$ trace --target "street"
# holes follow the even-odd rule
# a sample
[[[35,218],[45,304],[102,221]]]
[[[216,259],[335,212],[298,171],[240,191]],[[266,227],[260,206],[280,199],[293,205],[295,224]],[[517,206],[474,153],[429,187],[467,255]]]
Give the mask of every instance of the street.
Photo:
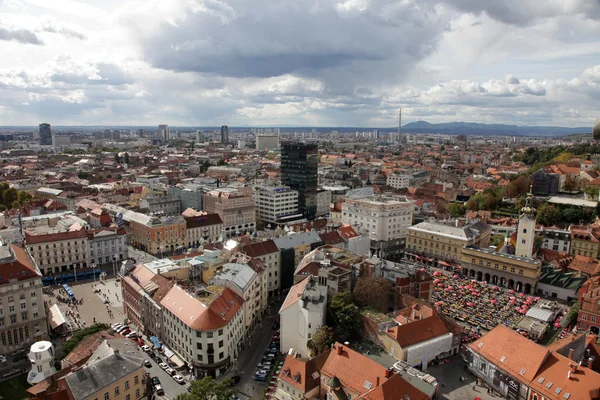
[[[165,396],[159,396],[156,398],[161,399],[173,400],[180,394],[187,393],[187,387],[189,386],[188,375],[183,377],[187,380],[185,385],[181,385],[174,381],[172,377],[168,375],[165,371],[158,366],[158,363],[151,358],[144,352],[144,358],[148,360],[152,363],[152,368],[146,368],[146,370],[150,375],[150,377],[158,377],[165,392]],[[163,363],[164,361],[158,361]]]
[[[255,328],[249,341],[241,352],[236,364],[224,375],[223,379],[238,375],[242,378],[236,386],[237,390],[242,394],[252,399],[261,399],[268,382],[262,382],[254,381],[253,378],[257,365],[260,361],[264,352],[268,347],[272,337],[275,332],[272,328],[272,325],[278,315],[278,312],[281,305],[281,299],[270,310],[270,315],[262,319],[261,323]]]

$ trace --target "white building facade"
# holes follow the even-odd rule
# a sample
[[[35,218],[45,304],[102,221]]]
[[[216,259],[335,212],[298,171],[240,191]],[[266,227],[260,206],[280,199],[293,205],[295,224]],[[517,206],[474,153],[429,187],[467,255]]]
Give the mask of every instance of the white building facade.
[[[88,231],[88,239],[89,257],[90,265],[94,264],[98,266],[102,264],[125,260],[128,258],[128,247],[126,243],[127,239],[125,231],[120,232],[115,229],[103,229],[96,231]]]
[[[257,218],[264,224],[275,224],[287,222],[285,217],[288,217],[300,214],[298,208],[298,191],[285,186],[273,187],[260,187],[254,190],[253,195],[253,199],[255,203],[257,214]]]

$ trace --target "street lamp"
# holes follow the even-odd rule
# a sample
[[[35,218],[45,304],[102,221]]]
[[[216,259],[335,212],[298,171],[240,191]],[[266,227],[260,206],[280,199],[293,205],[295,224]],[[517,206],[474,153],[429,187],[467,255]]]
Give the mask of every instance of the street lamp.
[[[113,274],[115,277],[116,279],[117,271],[116,264],[117,260],[117,256],[115,255],[111,256],[113,257]]]
[[[95,272],[96,268],[96,264],[94,263],[91,264],[94,280],[95,283],[96,281],[96,276]]]

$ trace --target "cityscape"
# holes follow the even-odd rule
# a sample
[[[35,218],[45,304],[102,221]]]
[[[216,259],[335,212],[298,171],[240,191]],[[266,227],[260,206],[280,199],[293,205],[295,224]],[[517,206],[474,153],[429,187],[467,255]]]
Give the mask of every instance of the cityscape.
[[[5,55],[0,69],[0,400],[600,400],[600,63],[600,3],[576,0],[483,2],[450,0],[316,0],[308,2],[266,2],[259,0],[105,0],[0,0],[0,44]]]

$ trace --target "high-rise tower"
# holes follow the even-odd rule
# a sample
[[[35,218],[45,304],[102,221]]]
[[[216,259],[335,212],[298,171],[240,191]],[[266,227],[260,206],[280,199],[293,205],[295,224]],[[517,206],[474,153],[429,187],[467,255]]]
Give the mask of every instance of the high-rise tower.
[[[52,145],[52,136],[51,125],[47,123],[43,123],[39,124],[39,133],[40,145]]]
[[[157,134],[158,138],[164,141],[169,141],[170,139],[170,128],[167,126],[169,125],[162,124],[158,126],[158,130]]]
[[[314,219],[316,215],[317,207],[318,171],[318,146],[314,144],[295,142],[281,143],[281,180],[282,184],[298,191],[298,206],[307,219]]]
[[[399,109],[398,122],[398,127],[397,138],[396,143],[398,144],[402,143],[401,128],[401,108]]]
[[[223,125],[221,128],[221,143],[223,144],[227,144],[229,141],[228,131],[228,127],[227,125]]]

